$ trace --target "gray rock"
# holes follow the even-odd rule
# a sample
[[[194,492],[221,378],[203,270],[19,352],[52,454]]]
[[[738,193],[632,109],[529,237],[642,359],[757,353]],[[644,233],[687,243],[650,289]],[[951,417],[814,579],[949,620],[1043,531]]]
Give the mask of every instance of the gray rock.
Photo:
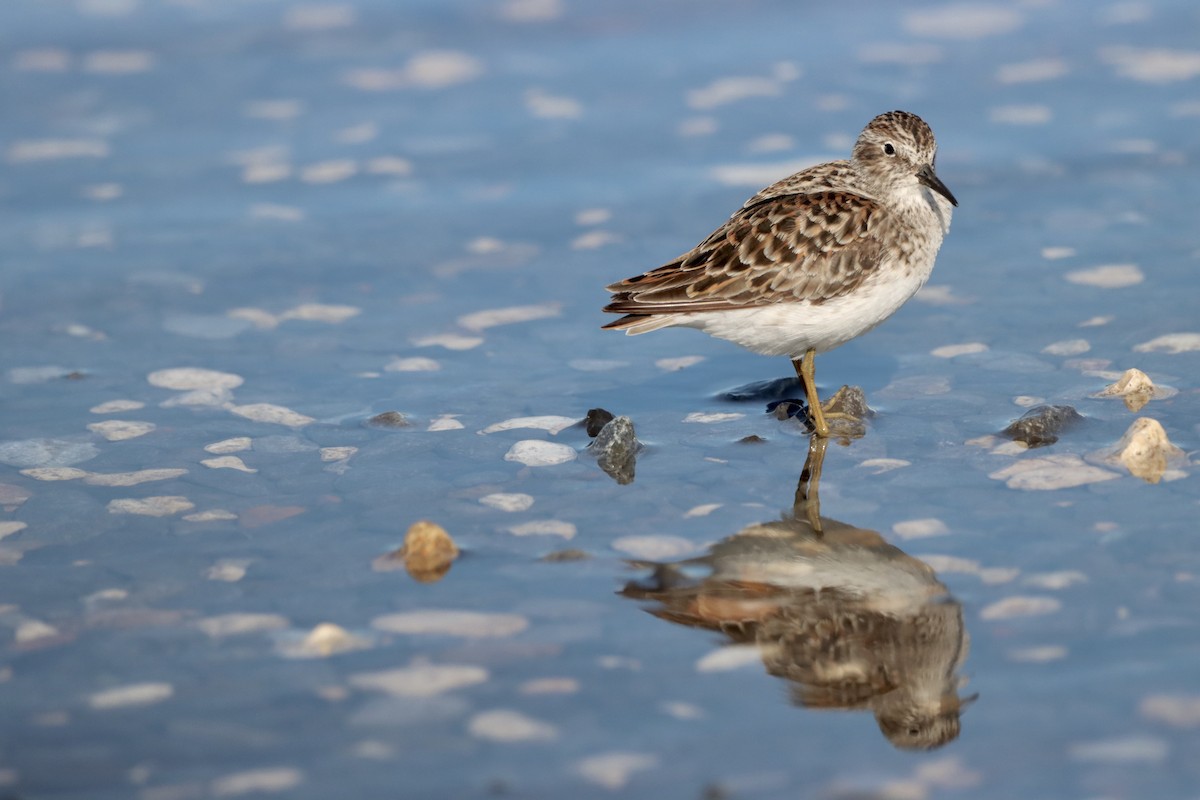
[[[1003,430],[1002,434],[1016,441],[1023,442],[1031,448],[1053,444],[1058,441],[1060,434],[1085,418],[1070,405],[1040,405],[1031,409]]]
[[[641,446],[637,439],[633,422],[629,417],[621,416],[613,419],[603,426],[590,446],[591,453],[596,456],[600,468],[622,485],[629,484],[634,480],[636,455]]]

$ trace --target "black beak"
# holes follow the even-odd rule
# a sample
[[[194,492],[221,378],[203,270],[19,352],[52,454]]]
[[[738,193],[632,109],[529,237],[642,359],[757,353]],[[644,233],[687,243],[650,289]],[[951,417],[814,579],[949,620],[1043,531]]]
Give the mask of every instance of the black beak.
[[[958,203],[951,191],[947,188],[937,176],[932,165],[926,165],[919,170],[915,175],[920,183],[941,195],[949,201],[953,206],[957,207]]]

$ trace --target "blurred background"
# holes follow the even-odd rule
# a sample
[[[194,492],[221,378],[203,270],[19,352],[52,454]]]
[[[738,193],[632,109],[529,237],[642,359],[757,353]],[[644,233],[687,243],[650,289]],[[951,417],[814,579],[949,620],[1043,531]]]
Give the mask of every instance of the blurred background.
[[[1200,339],[1196,313],[1200,9],[1186,0],[1048,0],[940,4],[579,0],[7,0],[0,15],[0,797],[168,800],[230,796],[831,798],[1194,797],[1200,776],[1200,700],[1195,477]],[[789,512],[808,444],[800,425],[763,414],[767,395],[731,398],[729,389],[791,374],[791,366],[685,330],[632,339],[601,330],[606,285],[689,250],[760,187],[810,164],[843,157],[871,117],[896,107],[922,115],[939,138],[938,173],[961,201],[929,286],[884,326],[821,359],[822,392],[858,384],[877,413],[863,439],[829,446],[820,512],[856,530],[870,557],[835,574],[890,576],[827,607],[778,584],[769,546],[744,558],[720,542]],[[679,626],[642,611],[657,585],[616,594],[661,561],[708,560],[655,573],[686,587],[680,607],[745,611],[768,596],[798,628],[734,635],[713,617]],[[616,483],[596,461],[579,421],[594,406],[632,418],[642,444],[632,482]],[[420,582],[385,558],[421,518],[445,528],[463,554]],[[1131,474],[1112,453],[1137,416],[1155,418],[1179,449],[1152,481]],[[897,747],[910,718],[889,730],[879,704],[901,689],[952,717],[931,752]],[[1045,449],[1024,450],[998,431],[1042,403],[1071,405],[1086,419]],[[1135,366],[1161,389],[1140,413],[1094,395]],[[814,618],[874,619],[864,656]],[[873,659],[890,642],[924,637],[939,653]],[[877,694],[830,699],[810,687],[863,680]],[[726,576],[716,595],[694,585],[697,570]],[[920,626],[955,610],[936,636]],[[778,643],[824,641],[820,654]],[[848,555],[831,543],[821,569]],[[980,695],[959,720],[955,698]],[[799,551],[817,546],[785,525]]]

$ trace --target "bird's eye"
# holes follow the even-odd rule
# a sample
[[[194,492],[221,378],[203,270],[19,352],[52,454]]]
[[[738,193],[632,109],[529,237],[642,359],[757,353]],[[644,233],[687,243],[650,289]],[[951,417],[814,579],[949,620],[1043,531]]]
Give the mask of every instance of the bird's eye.
[[[883,149],[886,155],[891,156],[895,155],[896,151],[892,143],[889,142],[885,144]]]

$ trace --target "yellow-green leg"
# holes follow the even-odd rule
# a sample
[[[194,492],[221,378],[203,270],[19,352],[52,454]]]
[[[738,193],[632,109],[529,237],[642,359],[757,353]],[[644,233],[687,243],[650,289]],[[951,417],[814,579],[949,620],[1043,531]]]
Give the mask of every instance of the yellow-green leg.
[[[814,434],[818,437],[825,438],[829,437],[829,429],[824,417],[815,381],[815,349],[809,349],[802,358],[792,360],[794,368],[804,387],[809,408],[810,416],[814,426]]]
[[[809,449],[804,467],[798,482],[794,497],[793,514],[798,518],[802,515],[809,523],[814,532],[820,534],[823,530],[820,514],[819,485],[828,439],[814,436],[810,440]]]

